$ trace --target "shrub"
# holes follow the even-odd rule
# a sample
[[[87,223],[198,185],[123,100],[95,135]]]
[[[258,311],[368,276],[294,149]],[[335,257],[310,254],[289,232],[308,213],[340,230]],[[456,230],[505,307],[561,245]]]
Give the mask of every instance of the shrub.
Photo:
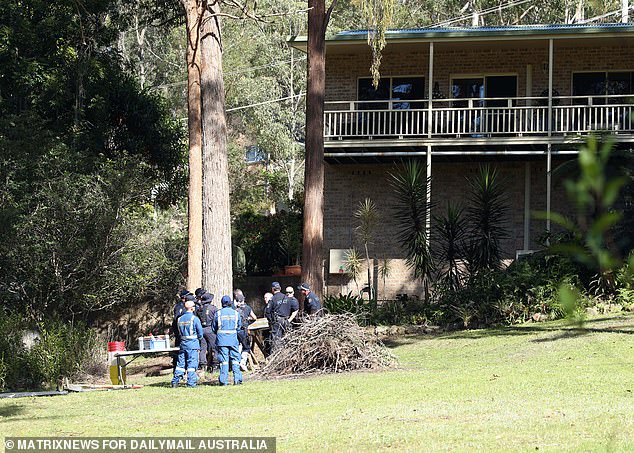
[[[94,331],[81,323],[69,323],[58,320],[48,320],[34,325],[16,314],[0,316],[0,388],[13,390],[26,389],[56,388],[64,378],[77,379],[104,374],[106,369],[103,342]],[[24,333],[32,331],[39,332],[39,337],[30,348],[23,343]]]
[[[324,308],[331,314],[335,314],[352,313],[358,315],[364,315],[369,311],[369,307],[362,297],[353,295],[350,291],[347,295],[339,294],[336,296],[332,296],[328,295],[324,297]]]

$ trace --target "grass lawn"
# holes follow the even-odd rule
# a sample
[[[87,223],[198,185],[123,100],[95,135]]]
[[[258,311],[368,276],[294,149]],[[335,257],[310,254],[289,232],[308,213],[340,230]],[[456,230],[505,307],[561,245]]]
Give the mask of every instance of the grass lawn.
[[[200,385],[197,389],[169,388],[169,377],[134,377],[133,382],[146,385],[139,390],[81,393],[64,396],[0,400],[0,430],[3,436],[277,436],[278,451],[496,451],[634,451],[634,313],[589,319],[583,331],[562,322],[533,324],[509,328],[459,332],[434,336],[402,337],[388,344],[401,363],[396,371],[353,373],[269,382],[248,382],[248,375],[243,386]]]

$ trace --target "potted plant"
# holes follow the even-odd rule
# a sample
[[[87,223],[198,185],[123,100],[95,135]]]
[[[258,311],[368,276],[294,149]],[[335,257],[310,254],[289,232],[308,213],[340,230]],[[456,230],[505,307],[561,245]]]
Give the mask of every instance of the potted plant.
[[[284,270],[285,275],[296,276],[301,275],[301,264],[302,238],[302,227],[301,223],[291,222],[285,224],[280,235],[280,248],[287,258],[287,265],[285,265]]]

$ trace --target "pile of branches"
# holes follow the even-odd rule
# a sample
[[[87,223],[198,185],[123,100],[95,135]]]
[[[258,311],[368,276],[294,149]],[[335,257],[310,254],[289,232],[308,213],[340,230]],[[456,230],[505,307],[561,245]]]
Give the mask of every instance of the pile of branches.
[[[381,369],[393,366],[396,362],[394,357],[375,335],[360,327],[354,315],[350,314],[341,314],[337,315],[326,315],[319,318],[313,317],[308,317],[299,325],[286,334],[283,340],[284,345],[272,354],[265,365],[258,374],[263,377],[293,376],[316,373],[333,373],[345,371],[365,369]]]

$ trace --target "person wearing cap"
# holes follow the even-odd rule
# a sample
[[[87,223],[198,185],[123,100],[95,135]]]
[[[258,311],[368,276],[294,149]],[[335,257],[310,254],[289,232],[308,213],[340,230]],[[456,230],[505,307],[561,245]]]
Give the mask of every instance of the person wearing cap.
[[[187,387],[195,387],[198,380],[196,373],[198,362],[200,345],[200,341],[203,336],[203,329],[199,319],[194,313],[196,303],[192,300],[187,300],[185,303],[186,312],[178,318],[177,324],[180,334],[180,349],[177,357],[177,361],[171,385],[177,387],[182,376],[187,373]]]
[[[216,335],[216,342],[220,367],[219,383],[226,386],[228,382],[229,366],[230,361],[233,374],[234,385],[238,385],[242,383],[242,374],[240,370],[240,362],[239,345],[237,333],[241,328],[241,322],[239,313],[232,308],[232,300],[230,296],[224,295],[221,300],[222,309],[217,311],[213,324],[213,330]]]
[[[208,358],[211,362],[211,369],[217,363],[216,340],[216,336],[212,329],[212,325],[218,308],[213,303],[214,295],[201,288],[195,292],[199,293],[200,303],[197,313],[203,327],[203,338],[201,342],[201,346],[199,360],[199,369],[204,372],[207,368]]]
[[[173,314],[172,331],[175,337],[175,346],[179,347],[180,343],[180,334],[177,323],[179,317],[183,315],[186,311],[185,307],[185,303],[189,300],[194,300],[194,297],[188,290],[184,289],[179,292],[178,297],[178,301],[174,308]]]
[[[241,354],[240,367],[243,372],[247,370],[246,364],[251,350],[248,332],[248,326],[257,319],[257,317],[250,306],[245,301],[245,297],[241,289],[237,289],[233,291],[234,297],[235,310],[240,314],[242,328],[238,332],[238,339],[241,346]]]
[[[299,309],[298,301],[293,297],[287,297],[287,295],[281,293],[281,285],[277,282],[272,282],[272,291],[273,295],[265,310],[265,315],[269,323],[270,329],[270,343],[271,353],[283,345],[282,340],[283,336],[290,329],[290,323],[295,317]]]
[[[322,309],[321,304],[319,298],[312,292],[309,283],[302,283],[298,288],[304,296],[304,312],[308,315],[313,315],[320,316],[322,313]]]

